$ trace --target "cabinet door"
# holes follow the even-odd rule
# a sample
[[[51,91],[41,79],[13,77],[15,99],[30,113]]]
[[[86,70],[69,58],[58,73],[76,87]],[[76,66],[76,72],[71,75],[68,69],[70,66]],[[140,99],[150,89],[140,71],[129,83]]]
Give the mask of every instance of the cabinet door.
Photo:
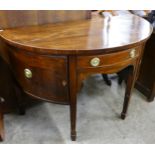
[[[12,50],[13,49],[9,50],[9,51],[11,66],[17,80],[25,92],[35,97],[51,101],[60,102],[64,102],[68,101],[68,88],[67,82],[68,84],[67,73],[67,57],[62,56],[36,55],[29,54],[29,52],[28,51]]]

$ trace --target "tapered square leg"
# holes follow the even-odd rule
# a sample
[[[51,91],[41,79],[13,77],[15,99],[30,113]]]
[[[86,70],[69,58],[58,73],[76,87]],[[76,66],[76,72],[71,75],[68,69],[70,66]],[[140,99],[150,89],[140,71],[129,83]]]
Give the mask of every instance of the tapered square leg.
[[[124,100],[122,113],[121,114],[121,118],[124,119],[126,118],[126,116],[129,104],[131,93],[134,86],[136,74],[136,72],[134,68],[135,67],[129,67],[128,70],[128,75],[126,88]]]
[[[76,141],[76,101],[75,103],[72,99],[70,102],[70,113],[71,127],[71,139],[72,141]]]
[[[70,96],[70,114],[71,128],[71,139],[72,141],[76,141],[76,93],[75,95],[73,91],[71,94],[73,96]]]
[[[71,131],[71,140],[74,141],[76,140],[76,114],[77,108],[76,109],[77,104],[76,106],[77,102],[77,80],[76,76],[77,78],[76,71],[76,57],[72,56],[70,56],[69,59],[69,94],[70,110],[70,115]]]
[[[4,139],[4,128],[3,115],[4,114],[0,113],[0,141],[3,141]]]

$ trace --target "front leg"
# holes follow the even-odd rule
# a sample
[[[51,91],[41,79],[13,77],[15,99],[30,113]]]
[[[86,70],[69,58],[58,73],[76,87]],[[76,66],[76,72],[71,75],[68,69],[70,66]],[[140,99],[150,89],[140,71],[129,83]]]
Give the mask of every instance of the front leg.
[[[126,88],[124,100],[122,113],[121,114],[121,118],[124,119],[125,119],[127,112],[128,108],[131,95],[131,93],[135,83],[136,72],[134,68],[135,67],[131,67],[131,65],[128,69],[128,74]]]
[[[4,139],[4,125],[3,118],[3,114],[4,113],[0,112],[0,141],[3,141]]]
[[[76,66],[76,57],[72,56],[70,56],[69,59],[69,94],[70,110],[70,115],[71,131],[71,140],[74,141],[76,140],[76,114],[77,108],[76,109],[77,104],[76,106],[77,102],[77,81]]]

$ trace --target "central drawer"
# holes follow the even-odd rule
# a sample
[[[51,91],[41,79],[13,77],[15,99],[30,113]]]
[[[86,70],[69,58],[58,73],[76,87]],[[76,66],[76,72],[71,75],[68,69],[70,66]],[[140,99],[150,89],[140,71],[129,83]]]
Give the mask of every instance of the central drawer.
[[[92,68],[96,68],[112,66],[122,64],[120,63],[124,64],[124,65],[129,63],[133,60],[139,56],[139,48],[137,47],[135,48],[134,48],[126,50],[120,51],[113,53],[101,55],[85,56],[78,56],[77,59],[77,68],[79,69]]]

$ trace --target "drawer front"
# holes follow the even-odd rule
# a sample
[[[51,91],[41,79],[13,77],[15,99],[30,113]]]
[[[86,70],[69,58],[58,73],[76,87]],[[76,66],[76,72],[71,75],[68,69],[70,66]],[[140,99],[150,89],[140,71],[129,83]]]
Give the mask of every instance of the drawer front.
[[[123,51],[122,51],[115,53],[101,55],[87,56],[78,56],[77,61],[77,65],[78,69],[91,68],[98,68],[112,66],[117,65],[122,63],[125,64],[131,62],[131,60],[133,60],[139,56],[139,49],[138,47],[136,48],[131,49]]]
[[[65,57],[59,57],[32,55],[26,54],[25,55],[26,51],[10,51],[10,56],[12,69],[16,77],[16,78],[24,90],[26,92],[37,97],[52,101],[60,102],[64,102],[68,101],[68,88],[67,82],[68,84],[67,77],[67,58]]]

